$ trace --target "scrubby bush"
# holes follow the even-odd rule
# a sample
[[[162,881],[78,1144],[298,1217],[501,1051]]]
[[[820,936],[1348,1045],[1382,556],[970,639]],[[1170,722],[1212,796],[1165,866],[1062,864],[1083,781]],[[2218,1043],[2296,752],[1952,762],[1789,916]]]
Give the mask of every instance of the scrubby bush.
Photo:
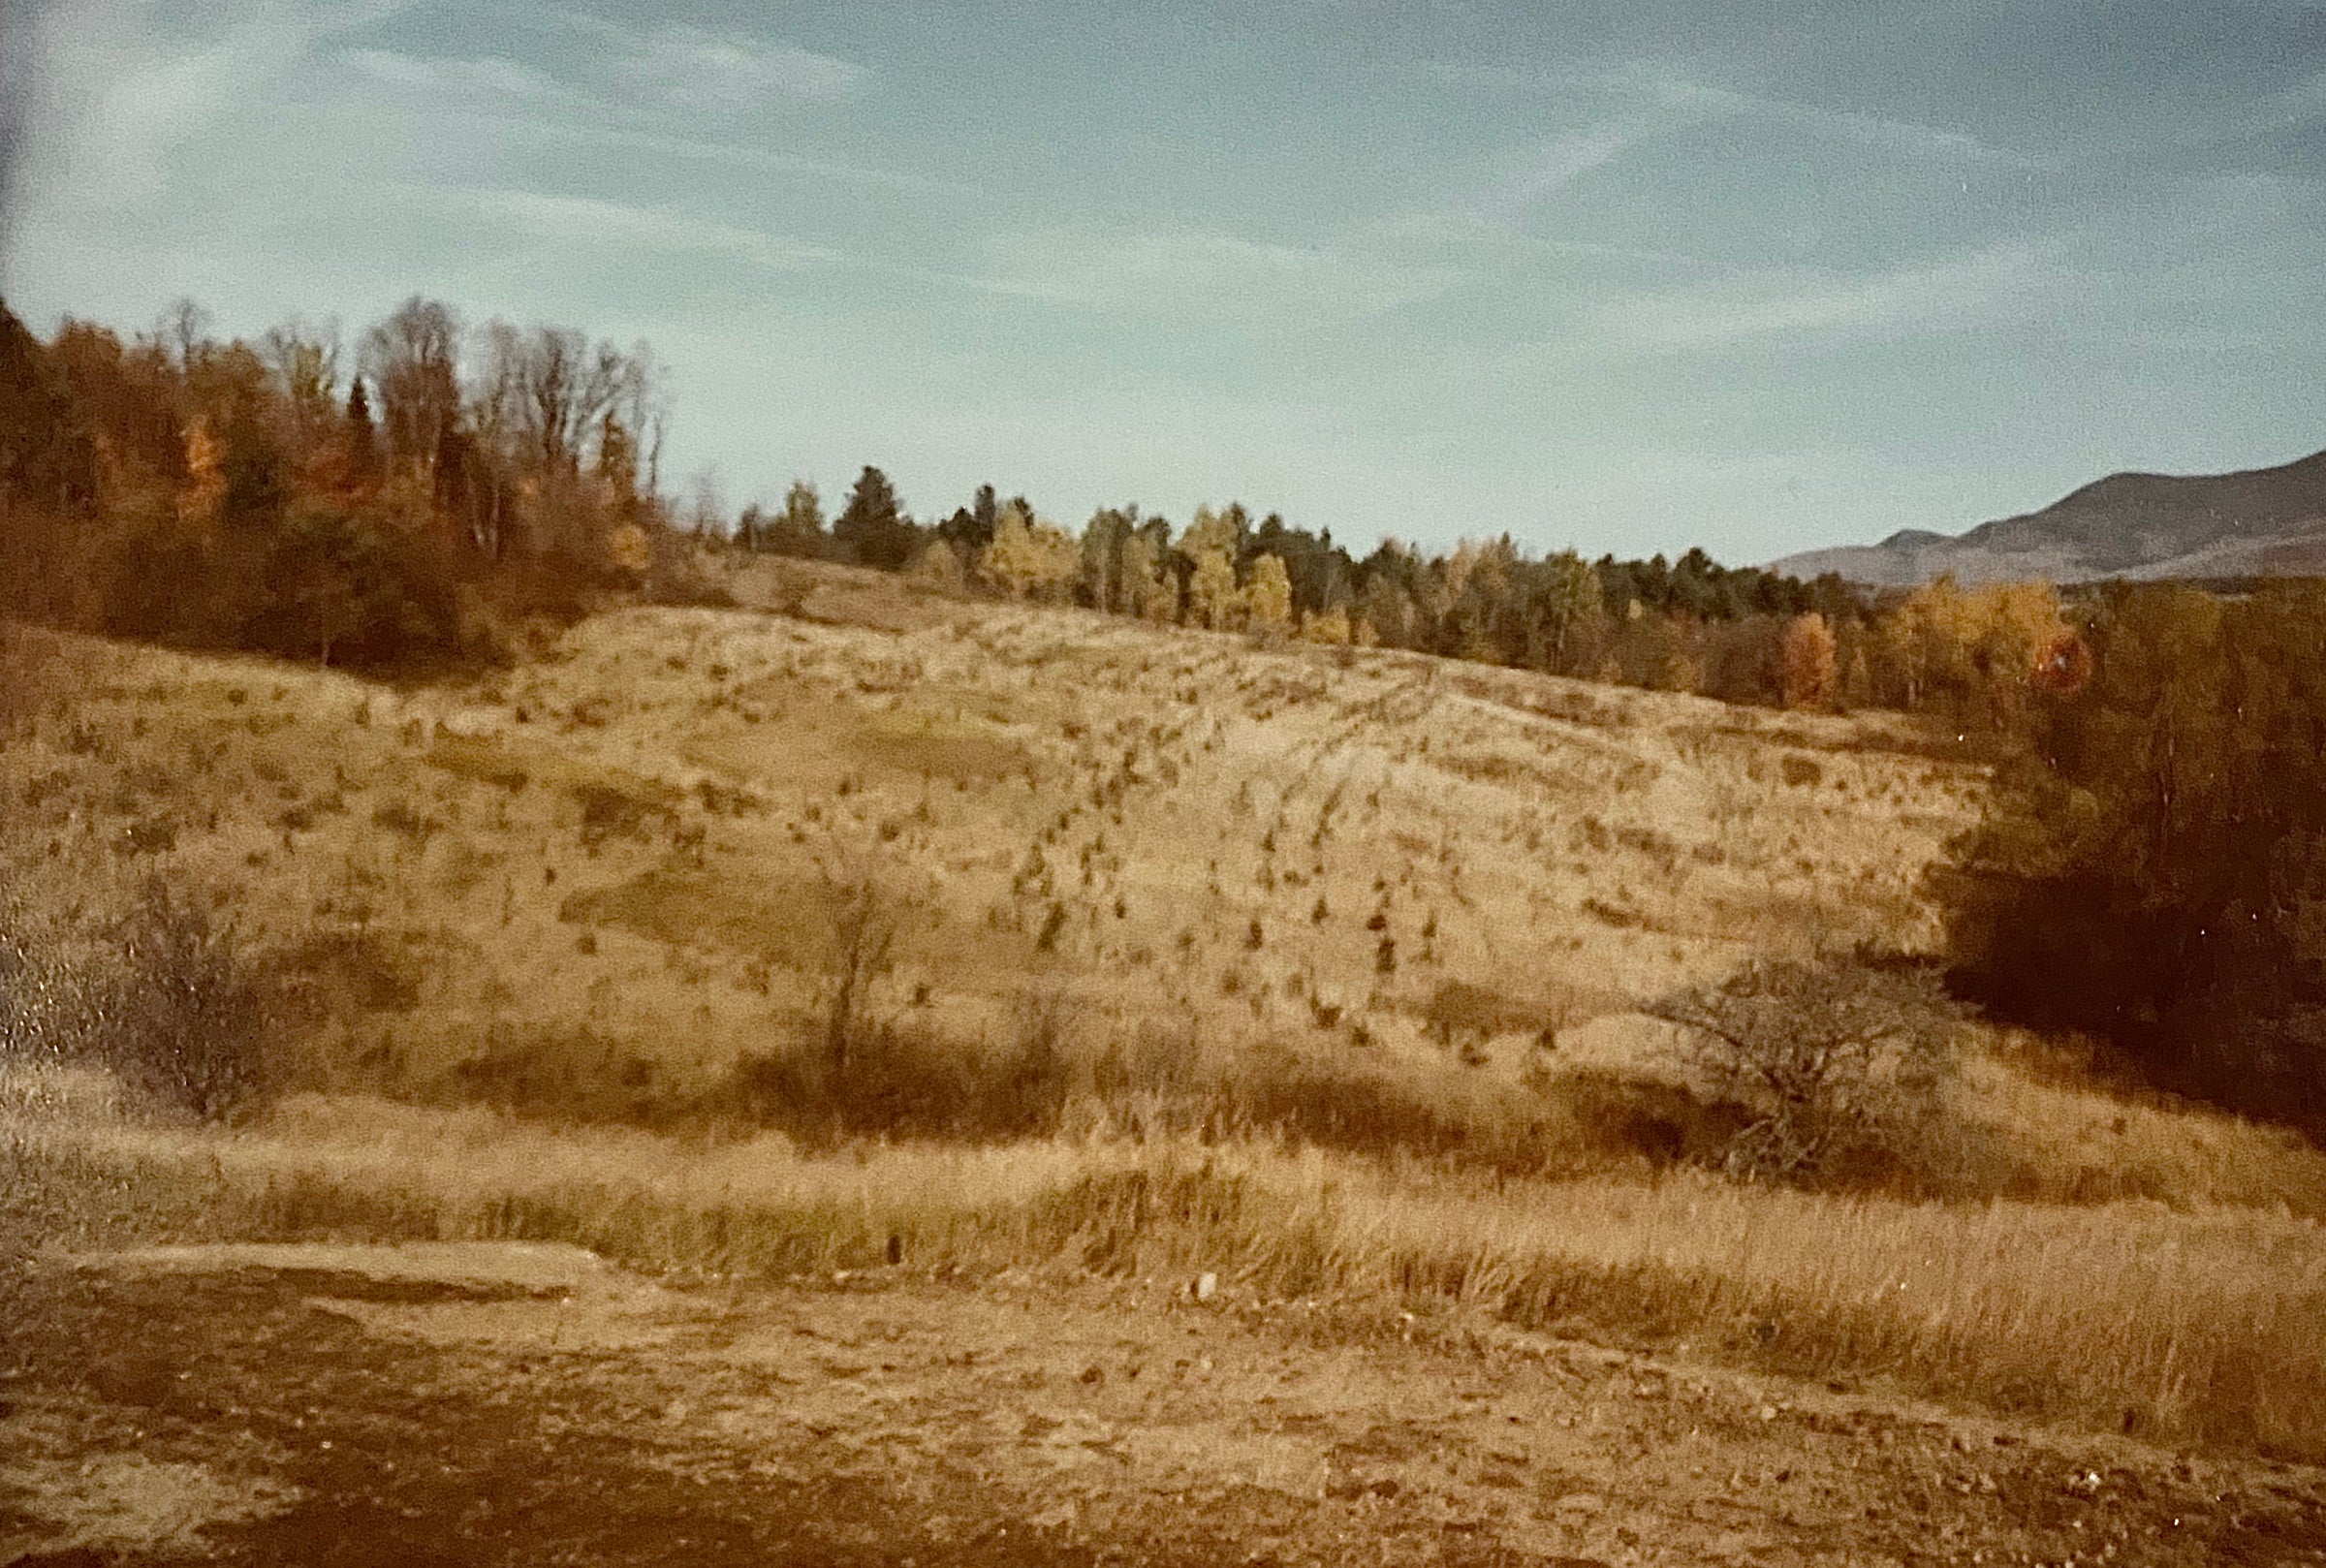
[[[18,1059],[97,1064],[160,1102],[210,1118],[226,1115],[268,1086],[274,989],[245,953],[234,925],[215,921],[202,901],[156,880],[126,914],[73,942],[68,934],[33,929],[19,914],[0,906],[0,1051]]]
[[[1812,1183],[1871,1175],[1896,1164],[1930,1131],[1952,1062],[1960,1019],[1933,973],[1918,967],[1859,961],[1811,964],[1783,960],[1753,963],[1718,985],[1694,988],[1656,1001],[1650,1014],[1677,1026],[1674,1058],[1693,1085],[1741,1113],[1717,1159],[1723,1170],[1747,1179]]]
[[[961,1040],[916,1022],[859,1019],[850,1031],[846,1053],[834,1053],[829,1040],[802,1043],[793,1049],[747,1056],[738,1063],[723,1097],[752,1118],[814,1142],[839,1135],[987,1140],[1024,1137],[1054,1131],[1077,1090],[1078,1072],[1062,1038],[1062,1017],[1053,1008],[1029,1004],[1016,1027],[1000,1040]]]

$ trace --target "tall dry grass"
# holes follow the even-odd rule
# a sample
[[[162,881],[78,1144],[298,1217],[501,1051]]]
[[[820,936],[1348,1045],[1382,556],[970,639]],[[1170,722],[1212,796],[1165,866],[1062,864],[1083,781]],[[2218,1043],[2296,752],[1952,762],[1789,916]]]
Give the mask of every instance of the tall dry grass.
[[[230,1134],[135,1122],[97,1101],[40,1101],[22,1076],[0,1116],[7,1207],[53,1240],[104,1235],[496,1238],[568,1240],[642,1267],[763,1276],[886,1266],[941,1272],[1036,1266],[1156,1276],[1212,1268],[1255,1296],[1444,1301],[1539,1329],[1688,1352],[1808,1376],[1865,1378],[2014,1416],[2305,1460],[2326,1459],[2326,1239],[2315,1220],[2133,1202],[2066,1208],[2008,1201],[1946,1205],[1742,1186],[1683,1173],[1658,1180],[1511,1180],[1252,1143],[1054,1139],[985,1147],[915,1145],[812,1157],[781,1136],[691,1145],[638,1131],[557,1132],[475,1110],[444,1113],[368,1101],[297,1099],[260,1126]]]

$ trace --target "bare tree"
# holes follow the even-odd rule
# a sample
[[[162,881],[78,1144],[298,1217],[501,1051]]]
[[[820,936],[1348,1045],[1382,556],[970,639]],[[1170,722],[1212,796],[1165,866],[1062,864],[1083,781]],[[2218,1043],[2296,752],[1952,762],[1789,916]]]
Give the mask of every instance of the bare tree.
[[[340,331],[335,320],[313,326],[296,318],[269,329],[260,342],[259,353],[290,416],[294,435],[301,451],[313,450],[337,424],[341,416],[339,399]]]
[[[833,1080],[846,1076],[870,988],[892,969],[898,927],[897,914],[877,879],[862,867],[825,867],[824,884],[831,919],[825,1009],[825,1050]]]
[[[712,538],[723,536],[727,531],[729,512],[724,488],[715,465],[707,465],[696,473],[690,485],[685,518],[688,529],[698,537]]]
[[[365,337],[361,367],[371,379],[391,459],[432,488],[436,461],[446,434],[454,428],[461,408],[456,371],[460,330],[451,307],[414,296]]]
[[[175,356],[171,361],[181,375],[192,370],[208,348],[212,317],[209,311],[189,298],[181,297],[167,307],[153,329],[152,339],[162,350],[166,359]]]
[[[616,412],[638,445],[643,461],[643,490],[649,497],[659,494],[661,462],[669,416],[668,374],[645,340],[635,341],[625,362],[624,375]]]
[[[496,318],[485,324],[476,336],[468,379],[464,419],[477,450],[493,472],[493,482],[474,491],[475,514],[470,520],[472,539],[477,549],[497,561],[506,555],[518,526],[511,510],[510,489],[500,476],[522,467],[523,393],[525,343],[520,329]]]
[[[1694,988],[1658,1000],[1648,1013],[1680,1027],[1677,1061],[1700,1085],[1750,1117],[1726,1150],[1725,1169],[1750,1179],[1801,1180],[1823,1175],[1839,1156],[1904,1136],[1932,1112],[1951,1063],[1961,1017],[1931,973],[1862,962],[1805,963],[1783,960],[1753,963],[1717,986]]]
[[[842,829],[833,832],[815,857],[828,934],[821,989],[826,1065],[834,1081],[849,1071],[874,1022],[868,1015],[877,988],[896,968],[898,944],[915,932],[930,928],[936,920],[934,884],[904,862],[888,856],[866,836]]]
[[[614,413],[634,378],[630,361],[610,342],[591,347],[582,333],[570,328],[539,327],[525,340],[519,388],[519,408],[534,448],[534,457],[543,475],[578,473],[589,440],[609,414]]]

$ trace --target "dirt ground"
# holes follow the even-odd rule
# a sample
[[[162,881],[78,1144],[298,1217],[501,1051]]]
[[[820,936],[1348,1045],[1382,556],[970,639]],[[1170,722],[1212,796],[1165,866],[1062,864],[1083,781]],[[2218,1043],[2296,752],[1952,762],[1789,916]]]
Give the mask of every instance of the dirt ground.
[[[903,1268],[777,1286],[649,1281],[566,1248],[465,1244],[401,1248],[221,1246],[46,1258],[14,1267],[0,1285],[0,1564],[130,1564],[873,1563],[921,1568],[949,1564],[2279,1563],[2326,1561],[2326,1472],[2183,1457],[2114,1440],[2010,1429],[1844,1386],[1804,1386],[1509,1331],[1484,1322],[1250,1299],[1229,1285],[1199,1301],[1187,1282],[1014,1277],[944,1282]]]

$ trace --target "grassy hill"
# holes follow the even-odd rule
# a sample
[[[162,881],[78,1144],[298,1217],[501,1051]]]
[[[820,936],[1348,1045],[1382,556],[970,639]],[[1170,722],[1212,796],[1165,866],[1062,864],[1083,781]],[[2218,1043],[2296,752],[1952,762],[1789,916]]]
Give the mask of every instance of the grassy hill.
[[[1677,1064],[1658,1000],[1764,959],[1911,961],[1936,939],[1922,875],[1981,811],[1988,774],[1954,739],[1890,714],[1789,715],[1387,652],[1285,645],[914,592],[898,579],[768,559],[712,559],[736,608],[626,608],[542,637],[512,670],[402,689],[279,662],[59,642],[72,685],[0,756],[1,845],[25,943],[87,950],[157,875],[228,923],[270,1001],[266,1093],[227,1127],[158,1116],[84,1072],[18,1063],[8,1075],[8,1222],[47,1238],[512,1237],[577,1241],[642,1268],[735,1274],[900,1269],[927,1278],[1037,1267],[1137,1280],[1218,1273],[1228,1293],[1437,1306],[1795,1376],[1866,1381],[1995,1413],[2229,1451],[2326,1458],[2315,1329],[2326,1306],[2326,1158],[2279,1132],[2095,1085],[2063,1047],[1977,1026],[1931,1115],[1876,1163],[1802,1190],[1714,1175],[1731,1122]]]
[[[1479,1075],[1512,1081],[1552,1030],[1561,1058],[1612,1042],[1636,1004],[1757,954],[1930,940],[1916,877],[1973,811],[1980,773],[1896,720],[1785,716],[1400,655],[1280,649],[1084,614],[920,598],[876,576],[760,561],[732,580],[745,601],[796,603],[794,615],[641,608],[583,622],[543,658],[478,685],[393,692],[332,674],[112,647],[96,650],[73,733],[25,786],[36,803],[16,829],[120,878],[162,866],[226,890],[254,936],[300,938],[334,981],[360,963],[396,1006],[353,1019],[293,1066],[316,1086],[417,1090],[524,1076],[585,1038],[648,1067],[669,1110],[744,1054],[817,1025],[837,901],[864,889],[897,933],[884,996],[936,1031],[990,1038],[1034,1001],[1124,1036],[1168,1025],[1222,1043],[1269,1040],[1424,1072],[1454,1066],[1440,1024],[1473,1036]]]

